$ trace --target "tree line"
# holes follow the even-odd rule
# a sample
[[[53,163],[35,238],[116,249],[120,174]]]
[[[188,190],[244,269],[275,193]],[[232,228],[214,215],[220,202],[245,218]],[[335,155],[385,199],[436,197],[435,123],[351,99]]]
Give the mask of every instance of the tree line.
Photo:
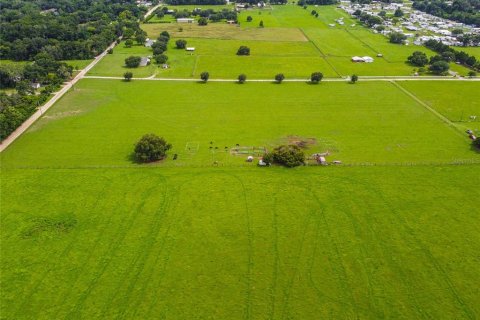
[[[172,5],[225,5],[227,1],[223,0],[166,0],[165,3]]]
[[[4,139],[27,119],[37,108],[47,101],[50,95],[60,87],[63,82],[71,77],[73,68],[64,63],[56,61],[50,56],[44,53],[40,53],[35,56],[35,61],[26,65],[12,64],[8,64],[0,66],[0,88],[8,88],[15,89],[16,93],[8,95],[5,93],[0,93],[0,140]],[[31,83],[40,83],[44,85],[38,94],[36,94],[37,89]]]
[[[19,0],[15,1],[5,0],[0,0],[0,14],[2,18],[0,22],[0,59],[23,60],[32,60],[40,52],[49,54],[56,60],[90,59],[102,52],[118,37],[126,30],[139,28],[137,20],[141,18],[146,9],[138,7],[134,0],[41,0],[35,1]]]
[[[480,61],[476,59],[476,57],[465,52],[456,50],[444,44],[440,41],[434,40],[432,39],[425,42],[424,45],[428,48],[440,54],[444,61],[450,61],[457,62],[467,67],[475,70],[480,71]]]
[[[454,0],[453,2],[449,2],[442,0],[414,0],[413,4],[413,8],[439,17],[473,25],[480,26],[480,0]]]

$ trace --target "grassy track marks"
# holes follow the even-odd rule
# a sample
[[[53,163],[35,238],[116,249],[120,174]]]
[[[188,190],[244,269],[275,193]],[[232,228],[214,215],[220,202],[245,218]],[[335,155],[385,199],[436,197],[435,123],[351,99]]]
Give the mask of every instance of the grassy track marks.
[[[388,199],[381,190],[375,189],[371,186],[365,183],[365,187],[369,189],[380,197],[385,205],[386,205],[393,214],[392,216],[395,217],[399,224],[401,226],[406,230],[405,234],[409,234],[414,243],[411,247],[418,247],[422,252],[431,264],[442,276],[451,294],[454,298],[460,308],[468,319],[474,319],[476,318],[474,313],[464,301],[460,295],[457,291],[448,274],[441,265],[431,252],[425,245],[417,236],[414,229],[410,227],[408,223],[398,211],[391,203],[391,200]]]
[[[287,286],[285,290],[282,305],[283,306],[281,319],[289,319],[288,312],[288,308],[290,296],[291,289],[293,285],[295,278],[299,268],[300,261],[302,256],[305,239],[307,232],[308,227],[309,229],[309,223],[312,218],[313,212],[305,215],[304,221],[304,225],[302,229],[302,238],[300,242],[300,246],[298,249],[298,254],[295,260],[295,265],[294,270],[292,274],[287,283]]]
[[[331,243],[331,251],[330,255],[332,259],[330,259],[331,267],[332,271],[334,272],[338,282],[344,293],[349,302],[345,302],[342,304],[351,306],[351,312],[356,314],[355,310],[356,302],[353,296],[351,287],[348,282],[348,278],[345,267],[342,260],[338,246],[332,235],[329,225],[326,218],[324,210],[325,206],[314,192],[311,192],[313,198],[318,205],[320,209],[320,213],[319,217],[327,233],[329,242]],[[348,314],[347,310],[343,310],[344,318],[352,318],[354,314]],[[311,185],[310,190],[314,190],[314,185]],[[334,265],[331,261],[335,261]]]
[[[105,307],[102,312],[102,318],[104,318],[107,308],[111,306],[111,302],[115,297],[119,293],[129,277],[132,277],[127,287],[126,292],[123,296],[118,313],[118,317],[123,320],[125,317],[126,310],[129,305],[131,294],[133,293],[140,275],[143,271],[146,263],[151,253],[153,245],[160,231],[165,214],[165,210],[168,206],[168,186],[167,181],[163,176],[159,176],[161,185],[164,189],[161,204],[157,211],[154,214],[154,220],[150,230],[146,239],[141,242],[145,243],[138,249],[139,254],[136,255],[129,266],[125,271],[116,289],[112,293],[109,302],[105,303]],[[141,200],[145,203],[148,199],[144,199]],[[149,197],[150,193],[146,194]],[[157,183],[154,184],[158,187]]]
[[[247,229],[248,247],[248,260],[246,280],[247,280],[246,298],[245,305],[245,310],[244,319],[251,319],[252,310],[251,309],[251,292],[252,274],[253,264],[254,266],[253,257],[253,235],[252,231],[251,222],[250,210],[248,204],[247,194],[247,190],[243,182],[240,178],[235,175],[231,174],[226,174],[239,182],[241,186],[242,190],[242,194],[245,206],[246,222]]]
[[[54,270],[64,256],[65,256],[69,253],[76,243],[79,232],[75,231],[70,241],[61,253],[60,256],[55,259],[53,265],[45,271],[39,279],[28,291],[28,293],[22,301],[18,304],[19,306],[15,313],[14,312],[14,317],[18,317],[16,316],[25,309],[27,303],[31,302],[31,298],[37,291],[40,286],[43,282],[46,277]],[[105,196],[109,188],[112,181],[109,180],[110,184],[105,184],[101,191],[99,196],[92,207],[95,208],[100,205],[103,198],[101,195]],[[48,255],[44,261],[45,263],[50,260]]]
[[[277,198],[278,197],[274,196],[272,208],[272,217],[273,239],[274,265],[272,275],[272,282],[270,290],[271,299],[270,302],[270,307],[269,318],[273,320],[275,315],[276,292],[277,288],[278,279],[279,263],[278,236],[278,225],[277,202]]]
[[[136,206],[135,210],[131,210],[132,213],[130,217],[126,216],[123,221],[127,221],[125,224],[121,223],[115,233],[114,240],[108,247],[102,259],[100,259],[100,265],[98,270],[94,276],[90,281],[87,288],[83,291],[72,310],[67,315],[66,319],[79,316],[83,307],[85,302],[88,298],[100,279],[104,274],[111,262],[115,254],[119,249],[128,232],[129,232],[138,216],[139,213],[145,204],[146,198],[156,190],[157,186],[156,184],[148,189],[143,194],[148,196],[143,196],[143,200]]]

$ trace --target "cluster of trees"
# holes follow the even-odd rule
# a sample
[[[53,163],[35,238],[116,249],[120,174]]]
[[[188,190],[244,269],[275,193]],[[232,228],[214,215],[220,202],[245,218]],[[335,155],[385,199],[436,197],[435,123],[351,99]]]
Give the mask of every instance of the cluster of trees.
[[[400,32],[392,32],[391,34],[390,32],[389,39],[390,43],[398,44],[402,44],[405,43],[406,39],[407,39],[406,35]]]
[[[407,61],[412,65],[420,67],[418,72],[422,72],[426,69],[422,68],[429,64],[429,69],[433,74],[443,75],[447,73],[449,69],[449,62],[451,58],[446,56],[437,55],[433,56],[428,59],[427,55],[423,52],[419,51],[415,51],[412,55],[407,58]]]
[[[300,0],[296,3],[301,6],[310,5],[327,5],[336,4],[340,1],[336,0]]]
[[[282,165],[288,167],[294,167],[299,166],[304,164],[305,160],[305,155],[301,148],[295,145],[282,145],[277,147],[270,152],[266,153],[262,160],[268,164],[277,164]]]
[[[374,0],[351,0],[352,3],[367,4],[373,3],[371,2]],[[380,0],[380,2],[387,3],[401,3],[404,1],[400,0]]]
[[[152,44],[153,55],[153,59],[155,60],[157,64],[165,64],[168,60],[168,56],[164,53],[167,51],[168,47],[168,43],[170,39],[170,34],[166,31],[162,31],[157,39],[157,41]]]
[[[480,0],[456,0],[452,1],[436,0],[414,0],[413,4],[413,8],[436,16],[473,25],[480,26]]]
[[[230,20],[237,21],[237,12],[232,10],[227,9],[223,9],[219,11],[216,11],[212,9],[200,10],[202,9],[198,10],[193,10],[192,13],[193,16],[197,16],[205,18],[210,20],[214,22],[217,22],[225,19],[226,20]]]
[[[130,30],[138,28],[138,20],[145,10],[136,5],[134,0],[85,0],[81,1],[69,0],[39,0],[35,1],[21,0],[12,1],[8,0],[0,0],[0,14],[2,18],[0,22],[0,59],[25,60],[32,60],[38,53],[46,53],[52,56],[55,60],[90,59],[102,52],[119,36]]]
[[[432,40],[428,40],[423,44],[428,48],[438,53],[443,58],[441,59],[450,62],[457,62],[465,66],[478,71],[480,70],[480,61],[475,58],[477,57],[470,55],[463,51],[459,51],[452,48],[444,44],[440,41]]]
[[[383,23],[383,19],[381,17],[373,15],[371,15],[358,9],[352,14],[355,16],[362,22],[368,26],[368,27],[372,27],[376,25],[380,25]]]
[[[165,3],[172,5],[225,5],[227,1],[223,0],[166,0]]]
[[[457,39],[462,42],[463,46],[479,46],[480,44],[480,34],[477,34],[467,33],[465,34],[457,34]],[[461,31],[459,32],[463,33],[463,30],[460,29],[456,31]],[[454,33],[455,29],[451,32]]]
[[[15,89],[16,93],[8,95],[4,93],[0,94],[0,140],[4,139],[19,126],[40,106],[47,101],[49,97],[63,82],[71,77],[73,68],[64,63],[58,62],[46,53],[40,53],[35,56],[34,62],[21,66],[17,64],[8,64],[0,66],[0,88],[6,88]],[[44,85],[39,94],[35,94],[36,90],[31,83],[40,83]]]
[[[130,56],[125,59],[125,66],[128,68],[136,68],[140,65],[141,59],[141,57],[139,56]]]

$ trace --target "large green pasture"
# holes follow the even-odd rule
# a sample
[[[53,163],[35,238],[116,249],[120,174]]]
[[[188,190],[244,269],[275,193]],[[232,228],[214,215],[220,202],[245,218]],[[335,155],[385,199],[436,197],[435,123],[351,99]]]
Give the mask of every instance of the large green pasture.
[[[470,129],[480,130],[479,124],[480,120],[480,83],[472,82],[434,82],[411,82],[405,81],[400,84],[405,88],[446,117],[455,122],[476,122],[475,124],[471,123],[474,127]],[[469,117],[473,115],[478,117],[474,121]]]
[[[480,242],[477,198],[480,179],[479,154],[471,150],[467,139],[389,82],[307,84],[290,82],[279,85],[268,83],[207,83],[84,79],[1,155],[0,206],[1,238],[0,307],[4,319],[321,319],[384,318],[413,319],[475,319],[480,313],[476,281],[480,276],[478,257]],[[330,150],[329,160],[340,159],[345,165],[324,167],[314,166],[286,169],[278,167],[260,168],[224,151],[225,146],[275,146],[293,135],[318,141],[306,153]],[[165,162],[152,165],[134,165],[129,158],[134,142],[147,131],[160,134],[174,145]],[[446,165],[463,159],[472,164]],[[441,108],[437,99],[428,103]],[[469,96],[458,96],[468,104]]]
[[[420,46],[407,46],[391,44],[385,36],[376,34],[360,25],[357,20],[352,19],[342,10],[332,6],[309,7],[304,9],[294,4],[273,6],[267,9],[252,9],[241,11],[239,15],[240,27],[223,23],[211,23],[207,26],[200,26],[196,24],[158,23],[144,24],[143,27],[152,38],[156,38],[164,29],[172,35],[174,41],[180,38],[186,39],[200,51],[195,52],[196,60],[181,57],[185,52],[169,52],[173,56],[172,69],[159,72],[161,77],[198,77],[199,69],[210,71],[214,77],[234,78],[240,73],[245,73],[252,78],[268,78],[279,72],[283,72],[292,77],[306,77],[315,70],[321,71],[328,77],[348,76],[352,74],[363,76],[406,76],[415,74],[415,68],[405,62],[412,51],[422,51],[431,56],[436,54],[432,51]],[[250,59],[240,59],[234,55],[239,45],[247,45],[253,48]],[[303,57],[309,53],[297,48],[305,48],[306,44],[291,43],[295,41],[307,41],[310,46],[315,48],[316,57],[310,60]],[[372,63],[351,63],[351,56],[372,56],[376,60]],[[463,75],[468,74],[468,69],[451,63],[451,69]],[[338,25],[335,20],[342,17],[345,25]],[[318,19],[309,13],[315,9],[319,14]],[[264,29],[258,26],[261,20],[264,24]],[[177,65],[188,59],[185,66]],[[245,21],[249,16],[254,20],[250,22]],[[334,28],[328,25],[335,22]],[[289,58],[297,57],[294,62]],[[376,57],[379,53],[383,57]]]
[[[228,151],[237,144],[241,146],[262,146],[270,148],[293,136],[316,139],[317,143],[307,153],[330,151],[335,159],[341,160],[346,164],[371,163],[444,163],[458,160],[478,159],[478,154],[471,151],[467,137],[444,123],[424,107],[389,82],[360,82],[355,85],[331,82],[312,85],[305,83],[248,83],[241,85],[234,83],[213,83],[146,81],[139,80],[128,83],[118,80],[85,79],[81,81],[57,106],[31,128],[1,159],[4,166],[79,166],[130,165],[129,155],[136,140],[145,133],[152,132],[162,135],[173,144],[172,154],[179,153],[179,160],[166,160],[165,166],[192,165],[209,166],[216,160],[222,165],[242,165],[245,157],[231,156]]]
[[[480,276],[478,257],[480,238],[476,199],[480,195],[477,188],[466,191],[466,186],[480,184],[479,166],[435,167],[418,167],[320,168],[302,168],[297,170],[244,168],[148,168],[10,169],[2,171],[2,212],[1,299],[2,317],[6,319],[187,319],[316,319],[323,318],[474,319],[480,313],[476,281]]]

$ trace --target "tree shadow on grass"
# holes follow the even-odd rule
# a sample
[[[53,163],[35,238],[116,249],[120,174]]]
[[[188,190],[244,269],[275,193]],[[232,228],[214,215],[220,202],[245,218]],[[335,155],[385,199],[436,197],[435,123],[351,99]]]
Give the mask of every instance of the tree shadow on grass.
[[[470,144],[470,150],[471,150],[476,153],[479,154],[480,154],[480,148],[474,145],[473,142]]]

